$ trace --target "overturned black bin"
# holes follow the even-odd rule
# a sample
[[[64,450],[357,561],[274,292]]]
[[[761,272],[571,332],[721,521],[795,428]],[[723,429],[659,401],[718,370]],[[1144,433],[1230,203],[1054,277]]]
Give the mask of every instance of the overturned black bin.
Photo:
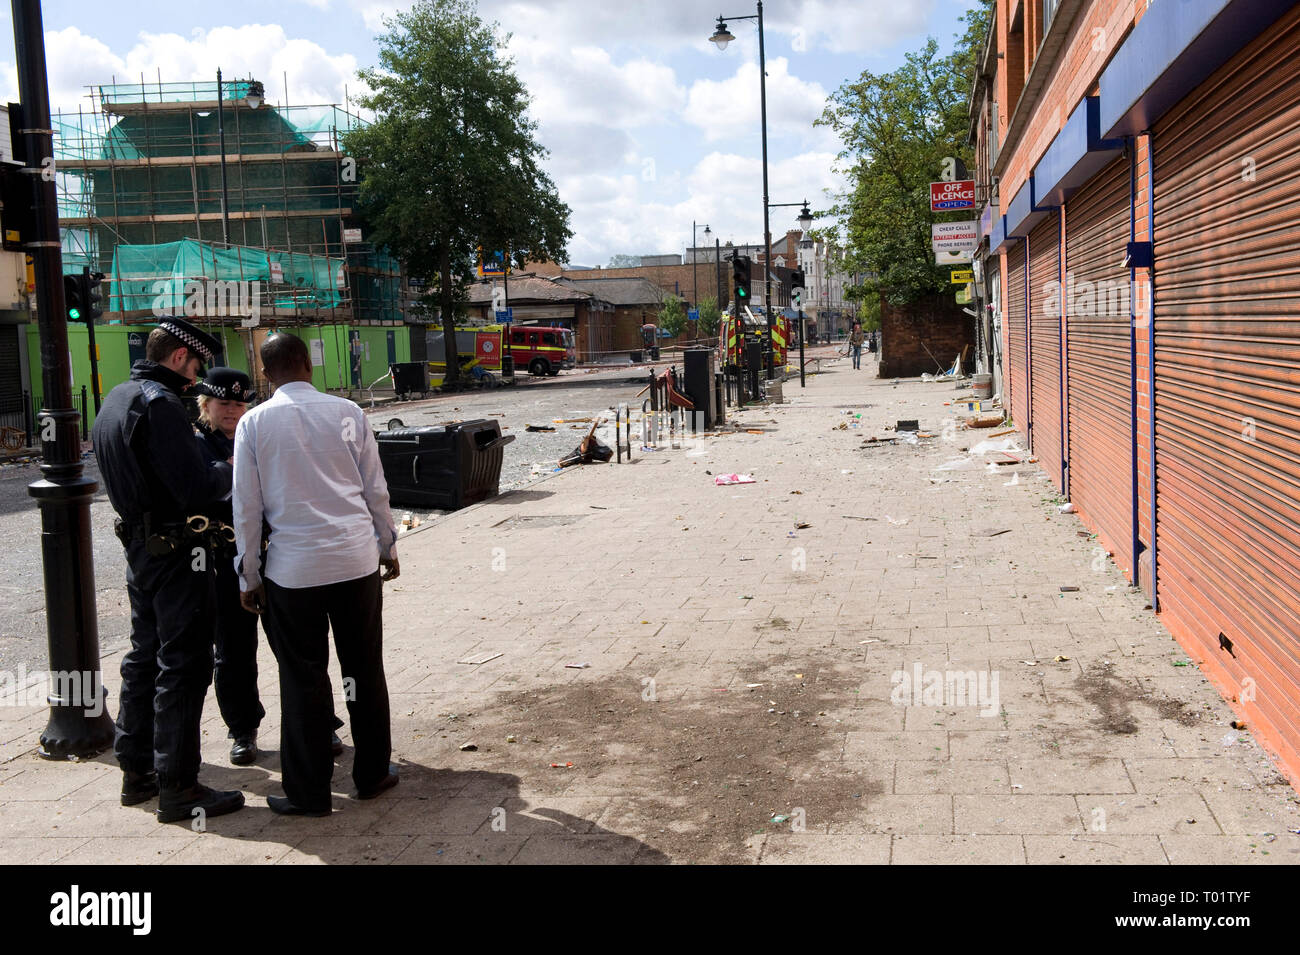
[[[390,364],[390,372],[394,385],[394,391],[400,397],[416,393],[422,395],[429,392],[429,370],[426,362],[402,362]]]
[[[514,440],[514,435],[502,436],[498,420],[476,419],[462,422],[431,426],[401,428],[376,433],[376,437],[391,503],[397,506],[454,510],[493,497],[498,493],[504,446]]]

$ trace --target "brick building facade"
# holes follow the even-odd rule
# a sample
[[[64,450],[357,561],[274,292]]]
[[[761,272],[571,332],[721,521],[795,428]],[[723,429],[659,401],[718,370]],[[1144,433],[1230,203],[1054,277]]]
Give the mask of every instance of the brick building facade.
[[[1160,618],[1293,777],[1300,781],[1300,381],[1300,250],[1300,6],[1284,0],[1062,0],[1058,3],[997,0],[970,107],[983,238],[976,256],[982,362],[992,369],[1012,418],[1047,474],[1126,575],[1147,592]]]

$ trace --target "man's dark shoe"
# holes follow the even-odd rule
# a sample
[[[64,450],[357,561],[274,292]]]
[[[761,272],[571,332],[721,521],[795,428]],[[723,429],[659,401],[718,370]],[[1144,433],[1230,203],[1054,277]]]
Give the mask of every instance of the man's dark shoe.
[[[199,816],[207,818],[223,815],[236,811],[245,805],[244,794],[240,791],[217,791],[196,782],[194,786],[178,789],[163,789],[160,794],[157,816],[159,822],[188,821]]]
[[[332,733],[332,755],[335,757],[342,756],[344,749],[344,745],[337,733]]]
[[[358,787],[356,799],[366,800],[374,798],[397,785],[399,779],[397,765],[390,765],[387,774],[376,783],[365,788]]]
[[[121,806],[133,806],[149,800],[159,795],[159,787],[156,772],[140,773],[129,771],[124,771],[121,795]]]
[[[230,760],[232,764],[241,766],[253,764],[258,755],[256,733],[235,736],[230,754]]]
[[[267,797],[268,805],[273,812],[282,815],[295,815],[313,817],[323,817],[331,815],[332,807],[319,810],[309,809],[299,806],[286,797],[273,795]]]

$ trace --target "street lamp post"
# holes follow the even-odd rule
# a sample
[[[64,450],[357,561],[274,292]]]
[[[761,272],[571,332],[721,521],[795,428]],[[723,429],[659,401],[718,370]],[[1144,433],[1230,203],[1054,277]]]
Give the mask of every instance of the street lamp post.
[[[229,225],[226,156],[224,130],[223,88],[222,72],[219,67],[216,74],[217,88],[218,123],[220,158],[221,204],[223,245],[229,246]],[[257,109],[261,104],[264,91],[261,82],[251,81],[248,85],[245,101],[250,108]]]
[[[768,204],[768,208],[802,206],[797,221],[802,237],[806,235],[814,220],[806,199],[801,203],[780,203]],[[801,295],[798,312],[800,355],[800,384],[802,388],[806,386],[805,371],[804,320]]]
[[[693,220],[692,235],[692,243],[691,254],[693,270],[693,282],[692,291],[693,305],[698,309],[699,302],[698,295],[697,262],[697,256],[696,247],[697,237],[696,235],[697,225]],[[705,228],[705,234],[707,242],[707,236],[711,234],[710,226],[706,223]]]
[[[768,342],[767,376],[769,380],[775,377],[773,339],[774,318],[772,313],[771,276],[771,241],[768,205],[768,161],[765,76],[765,56],[763,18],[763,3],[759,0],[755,16],[718,17],[715,32],[709,39],[716,44],[721,52],[735,37],[726,29],[727,20],[757,20],[759,45],[761,129],[762,152],[765,255],[765,291],[764,304],[767,318]]]
[[[48,698],[50,710],[47,726],[41,735],[39,755],[46,758],[90,757],[111,745],[115,726],[104,709],[91,541],[90,505],[98,483],[83,473],[78,413],[72,406],[67,324],[54,178],[43,174],[54,156],[40,0],[13,0],[12,10],[22,121],[18,134],[25,148],[23,171],[30,185],[30,226],[21,235],[24,247],[32,259],[36,290],[44,405],[38,416],[42,449],[41,478],[27,487],[39,505],[50,674],[55,680]]]

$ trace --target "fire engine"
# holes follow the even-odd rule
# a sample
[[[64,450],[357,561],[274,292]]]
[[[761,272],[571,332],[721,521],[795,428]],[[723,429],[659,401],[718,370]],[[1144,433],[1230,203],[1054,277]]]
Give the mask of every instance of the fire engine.
[[[743,326],[745,339],[758,339],[762,344],[766,356],[767,340],[767,319],[761,305],[743,308],[743,320],[738,322],[730,309],[724,313],[719,334],[719,363],[722,368],[744,367],[740,330]],[[787,319],[782,310],[777,310],[775,318],[775,324],[772,330],[772,343],[775,350],[773,361],[775,367],[785,366],[787,359],[787,345],[789,336]]]
[[[564,327],[523,325],[510,327],[510,352],[516,369],[525,369],[534,376],[557,375],[561,369],[570,369],[576,366],[576,347],[573,330]],[[457,351],[462,372],[470,377],[481,373],[474,369],[500,374],[507,326],[494,324],[482,326],[457,326]],[[445,352],[441,330],[430,329],[428,357],[432,387],[439,385],[445,373]]]

